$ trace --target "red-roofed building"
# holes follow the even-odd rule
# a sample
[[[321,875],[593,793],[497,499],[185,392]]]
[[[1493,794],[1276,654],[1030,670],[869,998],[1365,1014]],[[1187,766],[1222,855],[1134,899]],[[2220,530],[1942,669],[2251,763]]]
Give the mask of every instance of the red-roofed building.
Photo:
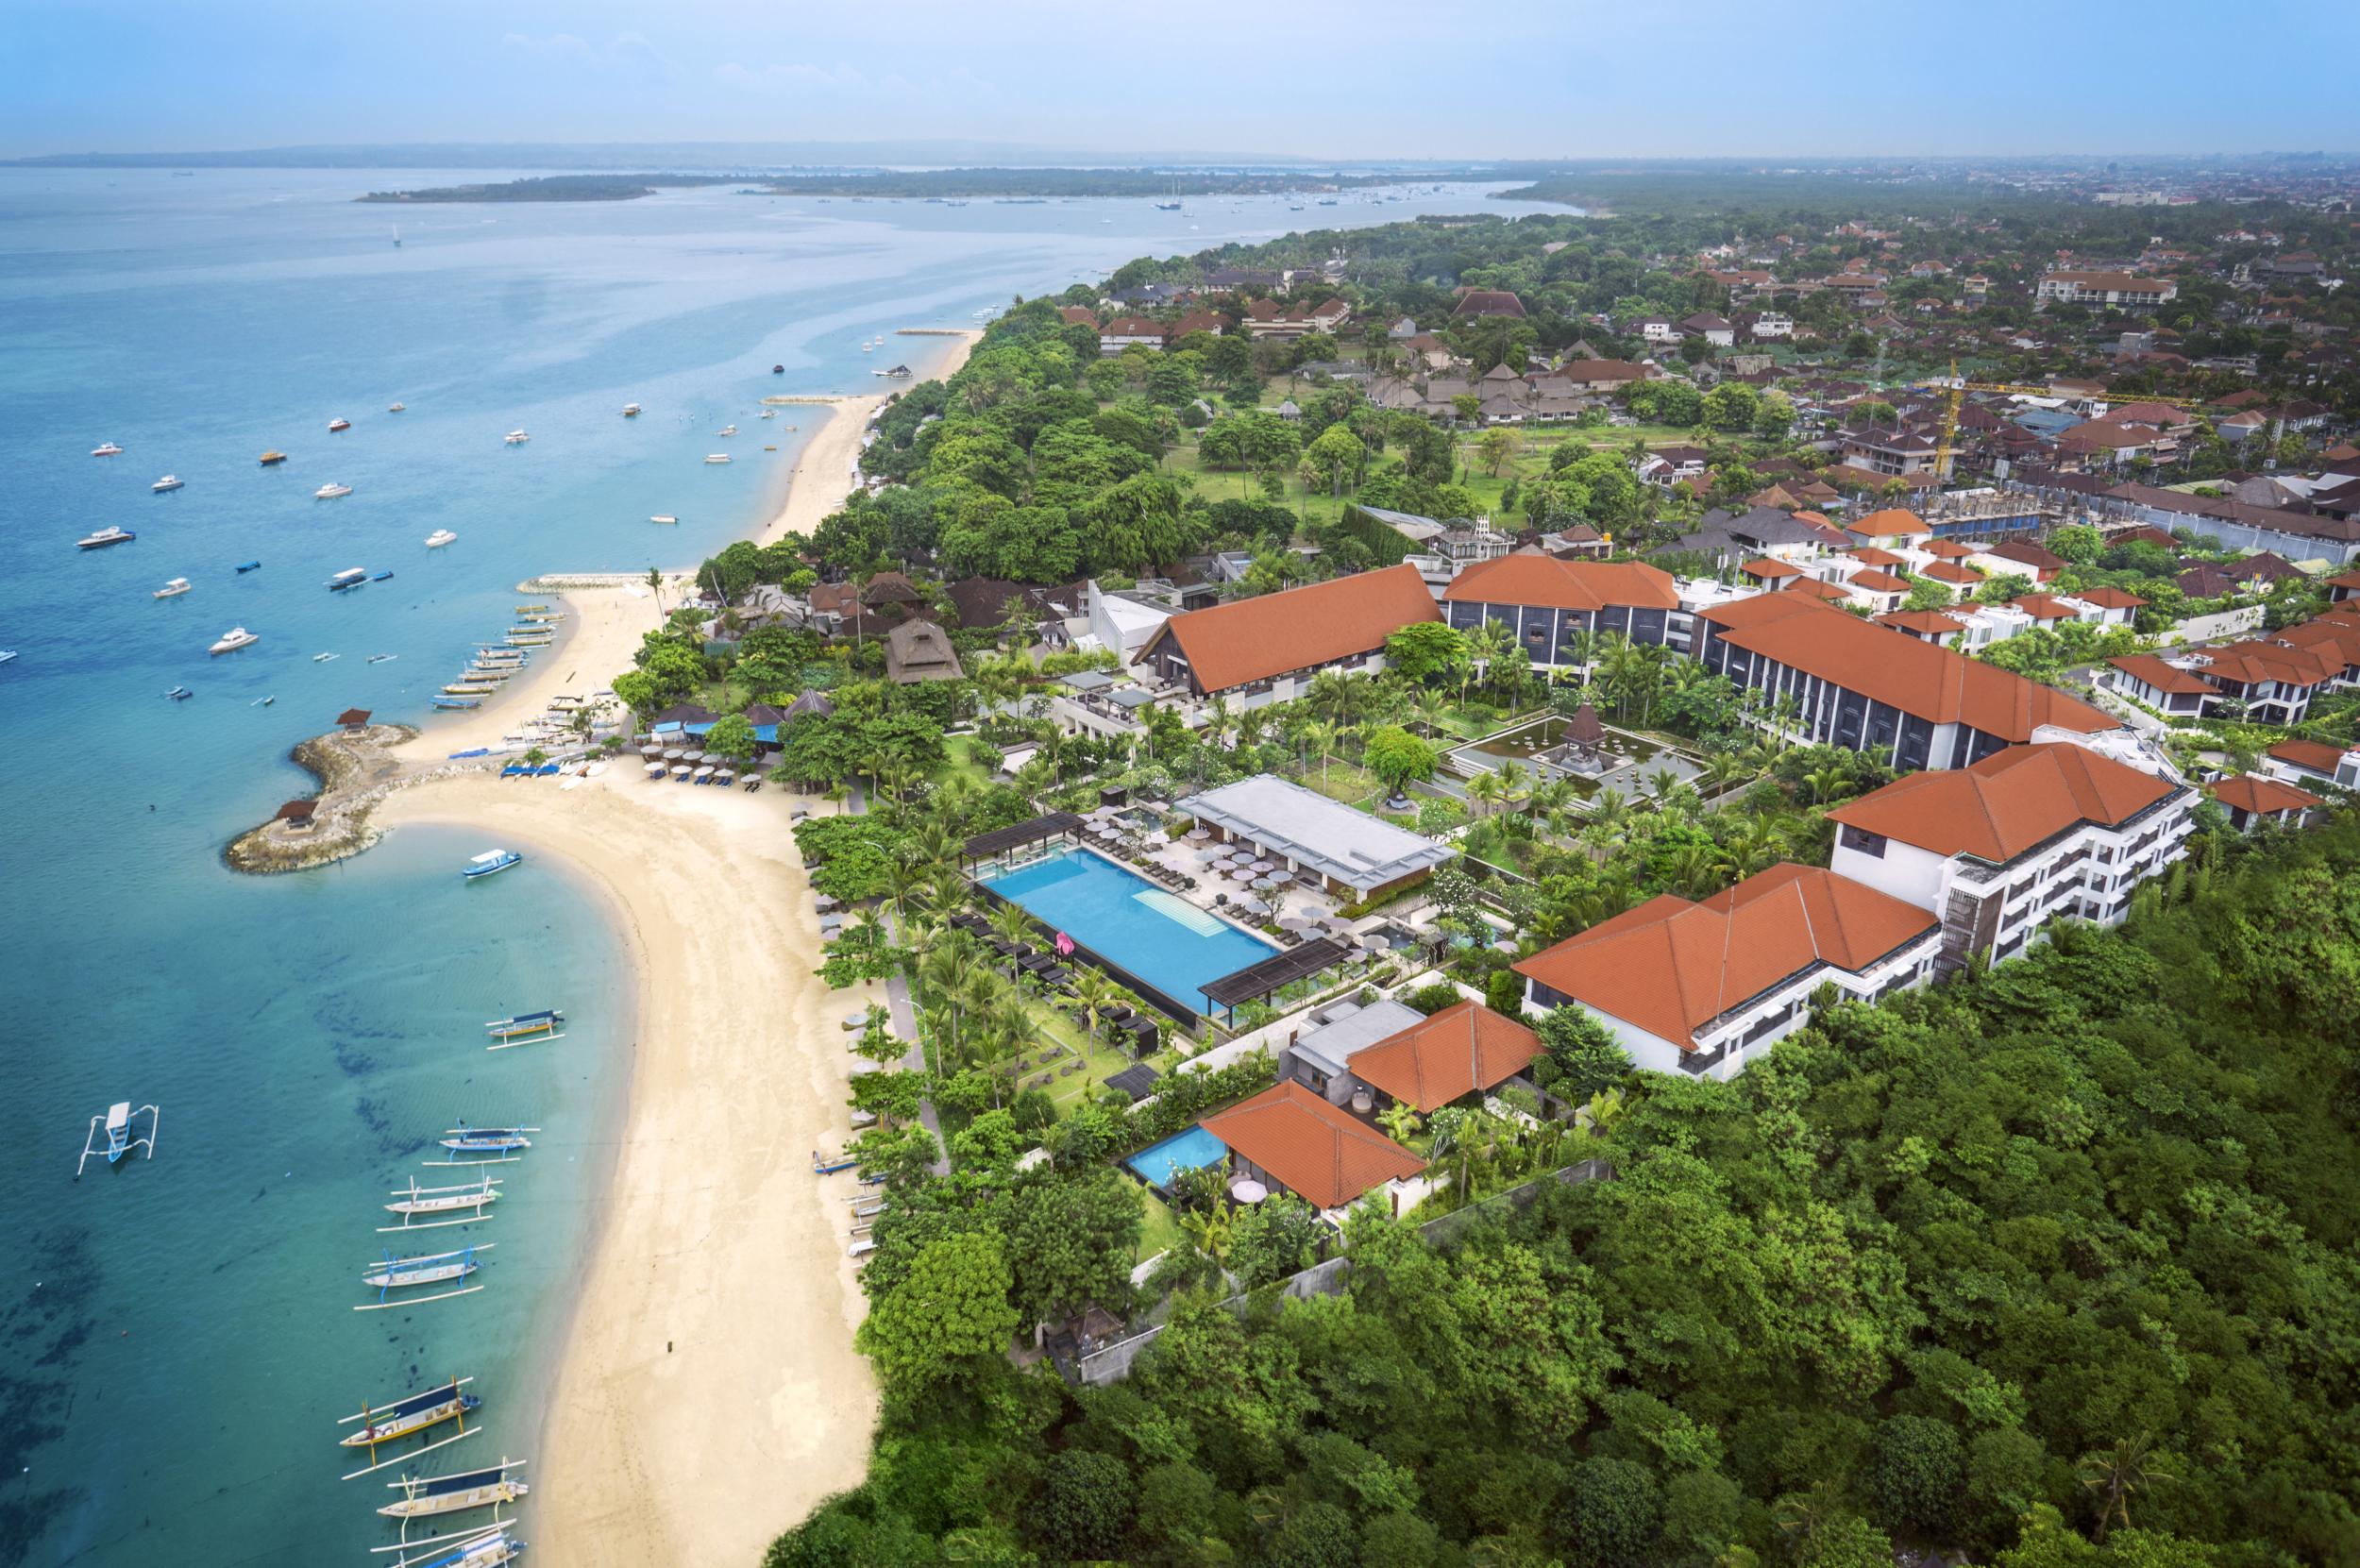
[[[1124,315],[1107,322],[1100,329],[1100,350],[1103,355],[1119,354],[1131,346],[1160,349],[1165,342],[1166,329],[1162,324],[1143,316]]]
[[[1641,1069],[1727,1078],[1801,1024],[1812,991],[1828,983],[1851,999],[1869,1000],[1921,984],[1931,975],[1940,945],[1940,924],[1926,911],[1828,870],[1782,863],[1699,903],[1664,894],[1515,964],[1531,1005],[1543,1009],[1576,1003],[1607,1023]]]
[[[1846,532],[1860,540],[1886,548],[1913,548],[1920,546],[1933,538],[1931,527],[1914,513],[1900,508],[1890,508],[1867,514],[1846,527]]]
[[[1381,671],[1385,638],[1408,625],[1442,618],[1417,567],[1405,564],[1172,615],[1151,634],[1132,662],[1147,667],[1156,681],[1183,685],[1194,696],[1224,695],[1236,706],[1256,706],[1293,699],[1324,668]]]
[[[2112,925],[2124,918],[2132,887],[2183,855],[2197,792],[2075,743],[2012,746],[1964,769],[1913,773],[1827,813],[1839,826],[1830,869],[1940,917],[1944,927],[1944,967],[1956,969],[1971,954],[2012,957],[2048,919],[2070,917]]]
[[[1475,289],[1465,292],[1453,311],[1453,319],[1466,319],[1497,315],[1524,318],[1526,312],[1518,296],[1513,292]]]
[[[1390,1189],[1397,1210],[1404,1185],[1425,1170],[1424,1162],[1389,1137],[1333,1105],[1305,1085],[1289,1080],[1204,1120],[1201,1125],[1228,1147],[1232,1172],[1293,1193],[1324,1211],[1347,1207],[1374,1189]]]
[[[1091,308],[1076,305],[1070,305],[1060,308],[1060,318],[1068,325],[1081,325],[1095,328],[1098,324],[1096,313]]]
[[[2120,728],[2115,717],[2049,687],[1928,643],[1919,642],[1799,595],[1762,595],[1697,612],[1695,655],[1712,671],[1772,698],[1764,722],[1774,722],[1778,698],[1793,698],[1795,738],[1869,751],[1901,771],[1964,767],[2010,744],[2024,743],[2044,724],[2088,734]]]
[[[1477,1003],[1464,1000],[1353,1054],[1350,1064],[1353,1075],[1391,1099],[1425,1114],[1477,1092],[1490,1090],[1526,1071],[1542,1049],[1535,1031]]]
[[[1537,670],[1579,668],[1577,633],[1610,632],[1644,645],[1679,647],[1688,634],[1673,577],[1657,567],[1640,563],[1617,563],[1516,552],[1467,567],[1442,590],[1442,612],[1452,627],[1468,632],[1489,621],[1505,624]]]
[[[1956,615],[1940,611],[1919,611],[1897,610],[1874,615],[1874,622],[1913,639],[1946,649],[1952,647],[1964,632],[1966,627]]]
[[[2291,828],[2303,827],[2311,812],[2323,803],[2319,797],[2278,780],[2252,774],[2246,774],[2215,783],[2207,790],[2225,810],[2237,832],[2250,834],[2266,822]]]
[[[2333,744],[2290,739],[2269,748],[2265,757],[2271,773],[2289,782],[2306,785],[2329,785],[2360,791],[2360,749]]]

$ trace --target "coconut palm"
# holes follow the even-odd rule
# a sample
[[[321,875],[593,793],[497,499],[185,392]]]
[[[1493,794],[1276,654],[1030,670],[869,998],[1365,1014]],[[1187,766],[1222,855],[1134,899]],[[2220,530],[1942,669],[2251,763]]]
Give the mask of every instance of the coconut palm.
[[[1422,1121],[1414,1107],[1405,1102],[1394,1102],[1375,1118],[1385,1132],[1398,1143],[1408,1145],[1421,1127]]]
[[[1419,725],[1431,736],[1439,737],[1442,730],[1442,721],[1448,713],[1450,705],[1448,698],[1440,689],[1421,687],[1413,694],[1410,704]]]
[[[2143,1431],[2134,1437],[2120,1440],[2110,1449],[2094,1451],[2079,1458],[2075,1468],[2083,1487],[2099,1498],[2098,1540],[2102,1543],[2113,1526],[2131,1527],[2130,1503],[2133,1495],[2175,1477],[2153,1457],[2151,1435]]]
[[[1767,868],[1784,853],[1787,847],[1784,835],[1775,824],[1762,818],[1747,817],[1742,818],[1724,848],[1733,870],[1741,877],[1750,876]]]
[[[1667,866],[1668,878],[1692,899],[1702,899],[1717,889],[1721,881],[1721,859],[1711,846],[1696,843],[1680,844],[1674,851]]]
[[[1737,752],[1720,751],[1707,756],[1700,775],[1707,788],[1714,792],[1722,790],[1745,775],[1747,769],[1741,756]]]
[[[1337,743],[1340,732],[1334,723],[1314,719],[1302,723],[1299,732],[1302,743],[1307,750],[1316,752],[1320,760],[1323,784],[1326,781],[1328,757]]]
[[[1523,801],[1528,794],[1532,776],[1530,768],[1511,759],[1503,761],[1492,775],[1500,783],[1500,801],[1503,806],[1513,805]]]
[[[1033,929],[1033,919],[1020,906],[1003,902],[993,909],[987,919],[995,934],[1003,940],[1014,944],[1027,940]]]
[[[1468,633],[1469,662],[1467,668],[1475,683],[1488,683],[1493,663],[1512,645],[1512,636],[1505,623],[1493,620],[1487,620]]]
[[[1507,785],[1497,770],[1486,769],[1469,782],[1466,787],[1468,797],[1487,807],[1487,812],[1497,809],[1507,794]]]
[[[1083,1016],[1087,1034],[1095,1039],[1104,1019],[1115,1004],[1115,986],[1104,974],[1094,969],[1085,969],[1075,980],[1073,1001]]]
[[[1802,782],[1812,803],[1824,804],[1845,789],[1850,781],[1841,766],[1831,766],[1804,773]]]

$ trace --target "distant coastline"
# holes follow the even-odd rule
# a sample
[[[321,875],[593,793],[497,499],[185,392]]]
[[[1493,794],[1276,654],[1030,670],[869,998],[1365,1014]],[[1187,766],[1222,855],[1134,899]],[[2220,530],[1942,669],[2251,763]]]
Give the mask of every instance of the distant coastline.
[[[659,188],[736,183],[740,177],[676,174],[658,175],[560,175],[524,177],[509,181],[402,191],[372,192],[353,199],[362,203],[395,204],[442,204],[622,201],[651,195]]]

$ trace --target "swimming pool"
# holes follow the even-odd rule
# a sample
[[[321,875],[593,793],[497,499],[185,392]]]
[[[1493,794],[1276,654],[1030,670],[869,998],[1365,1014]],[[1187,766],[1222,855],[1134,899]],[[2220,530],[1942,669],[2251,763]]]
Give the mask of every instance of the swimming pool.
[[[1224,1142],[1199,1124],[1155,1144],[1123,1162],[1154,1188],[1165,1189],[1179,1172],[1221,1164],[1228,1151]]]
[[[1207,1013],[1212,1008],[1198,987],[1213,980],[1271,957],[1276,948],[1208,915],[1117,863],[1082,849],[1068,849],[1014,870],[980,879],[986,887],[1179,1003]]]

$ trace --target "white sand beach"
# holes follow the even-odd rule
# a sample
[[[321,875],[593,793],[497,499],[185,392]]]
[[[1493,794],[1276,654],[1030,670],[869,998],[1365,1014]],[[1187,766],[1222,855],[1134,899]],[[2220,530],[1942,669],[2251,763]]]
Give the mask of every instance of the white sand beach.
[[[846,1015],[884,998],[881,986],[830,992],[813,974],[822,953],[809,885],[790,833],[790,793],[773,786],[758,793],[646,783],[627,758],[575,789],[472,777],[430,780],[396,794],[379,810],[383,827],[430,820],[495,830],[500,840],[578,865],[611,901],[636,970],[639,1011],[622,1140],[550,1397],[526,1530],[539,1558],[586,1568],[751,1568],[770,1540],[863,1475],[877,1407],[874,1383],[851,1339],[866,1306],[848,1255],[851,1176],[815,1177],[808,1157],[849,1138]],[[608,686],[658,619],[652,599],[617,587],[567,591],[568,635],[485,708],[429,728],[410,750],[427,759],[498,741],[562,691],[585,697]],[[878,396],[838,401],[804,447],[784,503],[755,538],[807,532],[842,503]],[[921,376],[947,376],[964,362],[979,333],[962,333],[925,360],[911,359]]]

